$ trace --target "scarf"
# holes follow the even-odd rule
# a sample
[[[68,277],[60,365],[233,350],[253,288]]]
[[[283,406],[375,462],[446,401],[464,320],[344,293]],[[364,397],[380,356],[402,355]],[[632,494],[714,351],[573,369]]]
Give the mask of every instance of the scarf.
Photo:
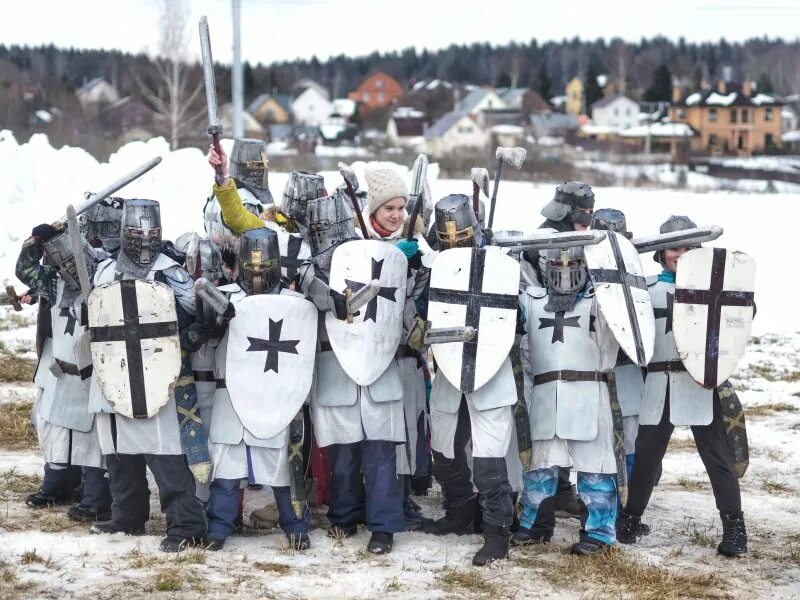
[[[370,224],[376,233],[377,233],[383,238],[387,238],[393,235],[396,231],[390,231],[386,229],[379,225],[377,221],[375,220],[374,215],[370,214],[369,218],[370,220]]]
[[[664,269],[658,276],[658,281],[674,284],[675,282],[675,273]]]

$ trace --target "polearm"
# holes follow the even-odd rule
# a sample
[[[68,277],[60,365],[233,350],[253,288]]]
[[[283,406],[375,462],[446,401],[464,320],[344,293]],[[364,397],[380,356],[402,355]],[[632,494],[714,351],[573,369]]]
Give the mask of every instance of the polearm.
[[[150,160],[118,179],[113,183],[96,193],[92,194],[81,204],[75,210],[76,216],[81,214],[110,196],[133,181],[137,179],[158,165],[163,159],[159,156]],[[67,221],[66,214],[59,219],[59,220],[52,224],[57,231],[63,230]],[[32,237],[23,242],[23,247],[27,247],[37,242]]]
[[[510,148],[502,147],[498,147],[496,151],[496,170],[492,196],[490,202],[490,209],[487,226],[490,230],[492,228],[495,210],[498,189],[504,163],[514,167],[520,169],[526,157],[527,152],[524,148],[518,147]]]
[[[208,132],[211,136],[214,149],[218,155],[222,157],[222,151],[220,145],[220,137],[223,132],[223,128],[220,124],[218,115],[215,79],[208,23],[204,15],[199,21],[199,30],[204,78],[208,115]],[[223,182],[223,165],[214,165],[216,183],[221,186]]]

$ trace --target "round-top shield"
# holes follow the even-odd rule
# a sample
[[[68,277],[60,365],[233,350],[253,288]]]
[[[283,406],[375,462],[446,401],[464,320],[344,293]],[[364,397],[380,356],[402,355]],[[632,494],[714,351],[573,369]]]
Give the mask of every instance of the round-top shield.
[[[346,374],[360,385],[370,385],[385,371],[394,357],[400,342],[403,325],[402,319],[406,290],[408,264],[405,255],[391,243],[375,240],[356,240],[342,244],[336,248],[332,256],[329,285],[332,290],[343,294],[347,289],[354,293],[376,278],[381,286],[378,295],[355,313],[351,323],[337,319],[330,313],[326,313],[326,327],[332,349]]]
[[[232,405],[246,429],[259,439],[267,439],[275,436],[288,426],[293,418],[301,408],[311,389],[316,351],[317,329],[317,309],[312,303],[298,296],[270,294],[246,296],[235,303],[236,315],[230,322],[228,332],[225,378]]]
[[[436,344],[432,346],[437,363],[447,380],[463,392],[470,393],[482,387],[496,374],[511,350],[515,337],[520,275],[520,264],[497,247],[483,248],[454,248],[439,253],[434,262],[431,273],[428,318],[432,328],[475,327],[476,333],[471,341]]]
[[[599,306],[615,338],[623,351],[635,365],[643,367],[652,359],[655,341],[655,321],[651,299],[638,252],[631,242],[622,234],[606,230],[606,239],[597,244],[584,246],[584,251],[590,277],[592,281]]]
[[[151,418],[169,401],[181,368],[181,355],[174,293],[168,285],[152,281],[136,280],[122,280],[99,285],[91,293],[88,300],[88,312],[93,372],[105,397],[117,413],[131,418]]]
[[[755,276],[755,260],[747,254],[722,248],[698,248],[681,256],[678,262],[673,310],[673,333],[679,356],[691,376],[706,389],[713,389],[719,386],[733,374],[745,352],[751,333]]]

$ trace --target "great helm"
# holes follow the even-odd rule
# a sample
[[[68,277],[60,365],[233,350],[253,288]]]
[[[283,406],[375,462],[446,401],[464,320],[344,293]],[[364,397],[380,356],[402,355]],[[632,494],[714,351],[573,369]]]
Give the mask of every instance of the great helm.
[[[275,232],[267,228],[260,228],[247,231],[240,237],[237,278],[237,282],[248,295],[270,293],[276,290],[281,280],[280,256],[278,238]]]
[[[76,291],[81,290],[76,259],[68,230],[64,229],[48,240],[42,243],[43,250],[51,265],[55,267],[69,289]],[[81,250],[84,254],[89,277],[93,275],[96,264],[96,258],[88,243],[82,239],[82,246]]]
[[[482,247],[484,238],[483,234],[472,208],[471,198],[463,194],[451,194],[439,200],[435,206],[435,223],[437,239],[443,248],[468,247]]]
[[[578,294],[586,285],[588,278],[587,266],[582,245],[568,248],[550,249],[545,251],[543,256],[545,264],[544,278],[549,297],[545,310],[553,312],[574,310]]]
[[[185,265],[187,270],[194,280],[203,277],[213,283],[226,278],[223,259],[219,247],[212,241],[206,238],[200,238],[197,234],[193,234],[186,250]]]
[[[627,229],[626,220],[624,213],[616,209],[604,208],[593,211],[591,224],[590,228],[596,230],[612,231],[621,234],[629,239],[633,236]]]
[[[553,198],[541,211],[542,216],[552,221],[561,221],[569,216],[573,223],[589,226],[591,222],[591,213],[585,213],[582,209],[594,210],[595,197],[590,186],[579,181],[563,182],[558,185]]]
[[[344,191],[338,191],[332,195],[310,200],[308,204],[308,239],[312,256],[316,257],[346,241],[356,239],[352,206]]]
[[[325,196],[324,178],[317,174],[294,170],[290,174],[283,193],[280,211],[285,215],[300,223],[304,223],[307,216],[307,209],[309,201]]]
[[[235,138],[229,159],[229,175],[236,181],[238,186],[246,188],[256,196],[258,202],[268,204],[273,202],[272,196],[269,190],[268,181],[268,167],[267,148],[265,142],[261,140],[248,138]]]
[[[129,259],[138,265],[153,265],[161,251],[162,243],[162,234],[160,214],[160,206],[157,201],[144,199],[128,199],[123,202],[121,229],[121,242],[122,250]]]
[[[82,234],[92,247],[101,247],[109,253],[117,251],[120,247],[120,235],[123,200],[119,198],[108,198],[91,207],[78,217]]]

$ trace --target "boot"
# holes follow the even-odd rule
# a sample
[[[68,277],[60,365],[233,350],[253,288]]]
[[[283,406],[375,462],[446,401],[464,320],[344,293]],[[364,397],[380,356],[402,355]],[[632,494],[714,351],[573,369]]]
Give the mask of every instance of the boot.
[[[87,506],[81,505],[74,505],[69,508],[66,514],[69,519],[80,522],[109,521],[112,515],[110,508],[97,510],[97,509]]]
[[[555,515],[560,518],[571,518],[580,519],[580,505],[578,499],[575,485],[570,485],[570,487],[559,492],[554,496],[555,510]]]
[[[570,552],[571,554],[585,556],[589,556],[597,554],[611,548],[611,545],[596,539],[582,532],[580,533],[580,541],[572,545]]]
[[[196,538],[187,538],[182,536],[172,535],[167,535],[161,542],[159,547],[162,551],[170,553],[176,553],[194,547],[205,547],[205,540]]]
[[[447,506],[445,516],[439,519],[423,523],[422,530],[423,532],[435,535],[445,535],[453,533],[457,535],[462,535],[474,533],[474,528],[477,510],[477,496],[474,496],[462,504],[454,506]]]
[[[393,543],[393,534],[385,532],[373,532],[367,546],[367,551],[373,554],[387,554],[391,552]]]
[[[417,531],[422,529],[424,522],[427,520],[423,515],[419,506],[409,497],[405,499],[403,504],[404,518],[404,525],[405,531]]]
[[[356,523],[338,525],[334,524],[327,529],[327,537],[331,538],[342,539],[348,538],[357,534],[358,530],[358,527]]]
[[[310,538],[308,533],[286,533],[285,537],[290,549],[296,551],[301,551],[308,550],[311,546]]]
[[[641,524],[641,517],[636,517],[627,513],[622,509],[618,515],[616,523],[616,536],[618,541],[623,544],[635,544],[640,537],[649,534],[650,530],[649,526]]]
[[[42,489],[37,492],[26,497],[25,503],[28,507],[35,508],[44,508],[53,506],[70,504],[74,501],[71,493],[67,496],[55,496],[45,492]]]
[[[128,527],[118,524],[111,520],[107,521],[93,523],[90,528],[90,534],[112,534],[123,533],[127,535],[132,535],[136,536],[145,535],[145,530],[144,526],[138,527]]]
[[[226,538],[205,538],[202,544],[202,548],[208,551],[212,551],[214,552],[222,550],[225,544]]]
[[[552,538],[553,534],[553,530],[538,526],[535,525],[533,528],[525,528],[520,526],[513,534],[511,540],[511,544],[521,546],[532,544],[539,544],[548,543]]]
[[[491,525],[487,523],[484,526],[484,544],[475,555],[472,562],[476,566],[483,566],[492,563],[493,561],[507,558],[509,549],[509,527]]]
[[[719,513],[722,519],[723,531],[722,539],[717,549],[719,554],[729,557],[735,557],[743,555],[747,552],[747,535],[743,516],[743,512],[729,514]]]

